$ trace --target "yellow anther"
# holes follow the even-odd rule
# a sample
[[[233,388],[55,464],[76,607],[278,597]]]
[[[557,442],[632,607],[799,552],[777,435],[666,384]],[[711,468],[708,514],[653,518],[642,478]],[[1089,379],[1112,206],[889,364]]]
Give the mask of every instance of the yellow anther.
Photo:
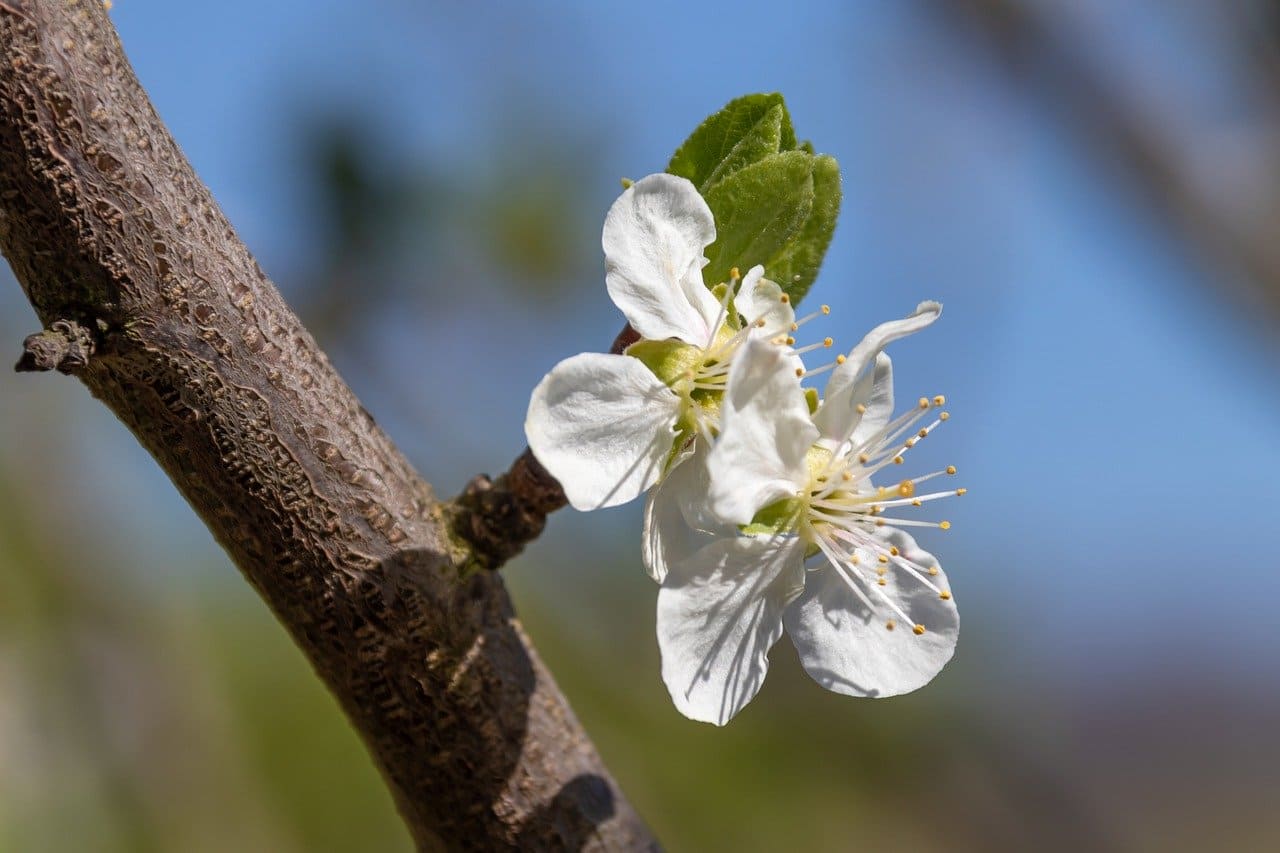
[[[730,269],[729,275],[730,279],[735,280],[742,278],[739,271],[739,268],[735,266]]]
[[[860,563],[860,558],[856,553],[849,558],[850,565],[856,565]]]
[[[915,635],[923,635],[925,632],[925,627],[920,624],[914,625],[912,630]]]
[[[887,585],[887,580],[882,577],[877,580],[878,585],[883,586]]]
[[[846,470],[841,473],[841,479],[847,482],[853,480],[853,475],[850,471]]]
[[[795,338],[787,335],[786,340],[787,345],[795,345]]]
[[[779,298],[781,303],[785,304],[789,304],[790,298],[788,294],[782,293]]]
[[[766,320],[762,317],[756,320],[754,325],[757,327],[764,327],[766,324]]]
[[[902,464],[904,460],[902,456],[898,455],[893,458],[893,464]]]
[[[882,566],[876,569],[877,575],[884,575],[887,573],[887,569]]]
[[[844,354],[839,354],[836,358],[836,364],[844,364],[848,358]]]
[[[928,573],[932,576],[937,576],[940,571],[937,566],[933,566],[928,569]]]
[[[873,505],[871,511],[871,515],[877,515],[883,511],[883,507],[878,505]]]
[[[859,414],[863,414],[867,411],[867,407],[864,404],[860,403],[855,406],[856,410]]]
[[[907,439],[904,443],[904,448],[912,448],[916,443],[918,439],[914,437]]]
[[[879,527],[883,527],[886,525],[886,521],[883,519],[877,519],[876,522],[876,526]]]
[[[629,189],[634,183],[634,181],[628,178],[624,177],[621,180],[621,184],[624,190]]]
[[[795,331],[799,329],[799,325],[800,324],[793,322],[790,327],[791,331]]]
[[[933,405],[939,407],[945,404],[945,396],[941,395],[938,395],[933,398]]]
[[[829,305],[823,304],[820,308],[822,314],[826,315],[830,314],[830,310],[831,310]]]
[[[950,416],[948,412],[944,411],[939,414],[939,420],[944,421],[948,420]]]
[[[883,564],[887,564],[889,561],[888,555],[880,554],[878,557],[878,561]]]
[[[860,453],[858,457],[859,462],[863,464],[868,463],[870,458],[868,454],[864,453]]]
[[[890,631],[894,630],[896,626],[895,620],[888,620],[885,624],[885,628]]]
[[[944,520],[944,521],[939,522],[940,529],[945,530],[949,530],[951,526],[949,521]]]
[[[948,475],[952,475],[956,474],[956,467],[953,465],[949,465],[945,470]]]
[[[891,546],[890,551],[891,556],[900,556],[900,550],[895,546]]]
[[[922,502],[920,499],[916,499],[912,501],[912,505],[917,507],[922,506]]]
[[[929,433],[927,428],[923,428],[917,433],[918,437],[922,438],[926,437]]]
[[[941,600],[951,600],[951,592],[944,590],[939,593]]]
[[[918,402],[919,409],[929,409],[929,402],[927,398],[921,397]]]
[[[803,377],[805,372],[804,368],[796,368],[795,373],[796,377]]]
[[[956,496],[962,496],[967,493],[967,488],[960,488],[955,491]]]
[[[913,497],[915,490],[915,485],[913,481],[909,479],[905,479],[899,484],[897,489],[898,493],[901,497],[908,498]]]
[[[834,340],[830,337],[826,337],[823,341],[823,346],[828,348],[833,346]]]

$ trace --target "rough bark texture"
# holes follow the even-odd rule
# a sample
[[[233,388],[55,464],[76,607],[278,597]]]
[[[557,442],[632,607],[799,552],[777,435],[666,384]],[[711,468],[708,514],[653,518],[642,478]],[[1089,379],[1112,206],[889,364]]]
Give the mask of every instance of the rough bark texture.
[[[500,538],[509,520],[476,503],[462,508],[440,502],[363,409],[251,257],[156,115],[124,56],[115,31],[97,0],[0,0],[0,246],[47,330],[28,339],[19,369],[57,369],[75,375],[123,420],[161,465],[298,643],[368,744],[420,848],[647,849],[655,844],[620,792],[520,628],[499,577],[476,567],[496,565],[511,546],[487,542],[485,551],[452,530],[461,517]],[[526,519],[520,537],[542,523]]]

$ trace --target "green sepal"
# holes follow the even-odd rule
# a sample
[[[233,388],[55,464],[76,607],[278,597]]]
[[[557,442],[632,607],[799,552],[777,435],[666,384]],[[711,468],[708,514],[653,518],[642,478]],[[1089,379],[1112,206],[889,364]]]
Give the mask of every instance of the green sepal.
[[[716,219],[717,240],[705,250],[709,262],[703,269],[704,282],[710,286],[725,280],[735,265],[744,271],[757,264],[763,264],[770,279],[775,281],[769,266],[807,221],[814,202],[813,157],[801,151],[791,151],[770,157],[740,170],[712,187],[704,196]],[[786,283],[779,281],[779,285],[786,289]]]
[[[688,178],[703,194],[714,184],[740,169],[770,155],[796,148],[796,137],[781,93],[748,95],[735,99],[700,124],[674,154],[667,168],[668,173]]]
[[[690,441],[695,438],[697,430],[691,415],[686,414],[677,425],[673,435],[673,445],[664,462],[663,472],[669,472],[675,465],[681,454]]]
[[[734,305],[732,297],[729,297],[725,319],[726,329],[736,331],[740,329],[741,325],[737,310]],[[729,287],[728,282],[721,282],[711,287],[712,294],[718,302],[724,305]],[[718,344],[723,341],[717,341]]]
[[[816,388],[810,387],[804,388],[804,395],[809,412],[811,415],[816,413],[819,403],[819,394]]]
[[[671,386],[691,369],[696,369],[701,355],[700,349],[684,342],[672,339],[662,340],[653,340],[643,339],[627,347],[625,354],[639,359],[664,383]]]
[[[794,531],[804,507],[798,498],[785,498],[769,505],[758,511],[749,524],[740,526],[741,533],[749,535],[775,534]]]

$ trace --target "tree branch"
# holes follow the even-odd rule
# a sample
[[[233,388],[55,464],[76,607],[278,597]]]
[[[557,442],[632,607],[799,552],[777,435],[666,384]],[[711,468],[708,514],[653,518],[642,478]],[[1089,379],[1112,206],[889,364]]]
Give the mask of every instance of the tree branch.
[[[96,0],[4,0],[0,16],[0,246],[48,332],[28,340],[24,366],[71,371],[126,424],[149,450],[306,654],[374,755],[420,848],[650,849],[656,844],[620,792],[523,633],[497,574],[467,570],[494,561],[450,528],[459,510],[438,500],[365,411],[254,261],[164,128],[126,60],[108,17]]]
[[[520,552],[525,544],[537,538],[544,528],[546,516],[568,504],[561,485],[538,461],[527,447],[507,472],[495,481],[484,475],[475,476],[455,503],[452,524],[455,533],[471,543],[477,566],[495,570]],[[619,354],[641,338],[628,324],[616,337],[609,352]]]

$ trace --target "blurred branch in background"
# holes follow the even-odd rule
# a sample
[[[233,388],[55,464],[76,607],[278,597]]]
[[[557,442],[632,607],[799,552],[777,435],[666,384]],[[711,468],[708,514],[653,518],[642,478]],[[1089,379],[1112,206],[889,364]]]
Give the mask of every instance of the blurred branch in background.
[[[1021,0],[922,0],[946,23],[985,49],[997,67],[1044,108],[1059,115],[1059,125],[1121,171],[1142,198],[1197,253],[1214,286],[1231,288],[1247,310],[1264,308],[1273,320],[1280,318],[1280,150],[1280,71],[1275,6],[1235,0],[1219,3],[1142,3],[1141,16],[1173,16],[1192,29],[1197,41],[1174,61],[1145,68],[1134,38],[1113,39],[1121,9],[1109,4],[1025,2]],[[1198,49],[1226,59],[1229,96],[1195,98],[1193,88],[1179,75]],[[1270,28],[1257,26],[1259,15],[1269,15]],[[1127,53],[1108,56],[1108,47]],[[1158,82],[1137,79],[1151,73]]]

